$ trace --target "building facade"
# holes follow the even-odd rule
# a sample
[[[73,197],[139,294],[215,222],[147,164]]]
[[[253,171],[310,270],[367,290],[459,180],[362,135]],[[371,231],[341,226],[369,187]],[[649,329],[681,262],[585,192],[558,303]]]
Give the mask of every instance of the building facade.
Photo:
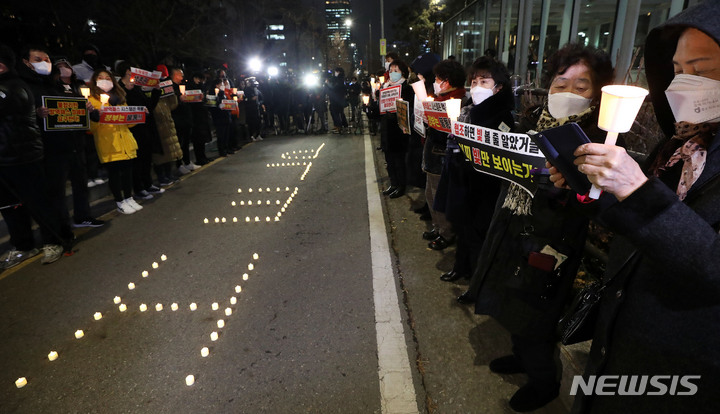
[[[543,64],[552,53],[569,42],[577,42],[602,49],[609,53],[616,68],[616,82],[627,81],[642,84],[645,79],[638,79],[642,71],[645,39],[650,30],[686,8],[704,0],[476,0],[443,23],[443,57],[455,55],[457,60],[466,65],[492,49],[514,74],[520,75],[524,82],[537,80],[542,72]]]

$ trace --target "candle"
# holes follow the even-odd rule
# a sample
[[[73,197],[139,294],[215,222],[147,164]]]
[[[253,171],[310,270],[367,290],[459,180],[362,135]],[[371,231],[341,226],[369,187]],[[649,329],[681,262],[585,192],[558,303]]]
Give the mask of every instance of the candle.
[[[234,296],[230,298],[230,304],[234,305],[235,304],[237,303],[237,298]]]
[[[275,217],[274,221],[278,222],[279,221],[279,217]]]
[[[120,304],[119,307],[119,311],[121,312],[125,312],[127,310],[127,306],[124,304]]]
[[[211,306],[212,310],[218,310],[219,308],[219,304],[217,302],[213,302]]]
[[[285,191],[289,191],[289,187],[287,187],[286,186]]]
[[[242,201],[240,203],[241,207],[243,205],[245,205],[245,203],[246,202]]]
[[[145,278],[149,276],[149,272],[145,270],[141,273],[141,274],[143,278]]]
[[[217,332],[213,332],[210,334],[210,338],[212,342],[217,341],[218,337],[218,333]]]
[[[204,223],[206,224],[210,223],[209,222],[208,218],[204,218]]]
[[[228,307],[228,308],[225,309],[225,315],[227,316],[231,316],[232,312],[232,309]]]
[[[194,302],[189,305],[189,309],[192,311],[195,311],[197,308],[196,302],[195,304]]]
[[[163,305],[161,303],[157,303],[159,304],[156,304],[155,308],[158,312],[163,310]]]
[[[255,222],[259,222],[260,220],[258,216],[255,217]]]
[[[269,216],[266,217],[266,222],[270,222],[271,220]]]
[[[277,215],[277,217],[281,217],[282,216],[282,212],[278,212]]]
[[[232,201],[231,204],[231,206],[236,206],[236,202],[234,201]]]
[[[233,96],[233,100],[237,102],[238,101],[238,97],[237,96]]]
[[[233,217],[233,222],[236,223],[238,222],[238,218],[237,217]]]
[[[101,102],[101,106],[103,106],[109,102],[109,95],[107,94],[101,94],[100,97]]]
[[[203,347],[201,350],[201,356],[203,357],[207,357],[209,354],[209,349],[207,347]]]
[[[364,95],[363,94],[362,99],[363,104],[367,106],[369,103],[369,99],[370,99],[369,95]]]
[[[266,191],[269,192],[272,190],[268,187],[267,189],[266,187]]]
[[[242,193],[241,187],[240,189],[239,187],[237,192],[239,193]]]
[[[143,303],[139,306],[139,310],[142,312],[145,312],[147,309],[147,305]]]
[[[276,200],[276,205],[280,205],[280,200]]]
[[[58,353],[55,351],[51,351],[48,355],[49,362],[50,361],[55,361],[58,357]]]
[[[278,186],[276,189],[276,192],[280,192],[280,188]]]
[[[133,283],[129,283],[128,285],[128,289],[131,290],[135,289],[135,284]]]
[[[262,192],[264,190],[262,188],[258,188],[258,192]]]
[[[100,312],[95,312],[94,315],[94,319],[96,320],[100,320],[102,317],[102,313]]]
[[[250,222],[250,217],[248,216],[247,215],[245,221],[248,222]]]
[[[159,265],[158,264],[157,262],[153,262],[152,264],[152,268],[155,269],[157,269]]]
[[[281,212],[285,212],[285,207],[282,207],[281,210]]]
[[[252,193],[253,191],[251,187],[250,189],[249,187],[248,192]]]
[[[215,94],[216,95],[218,95],[219,91],[220,91],[219,88],[214,88]]]
[[[217,216],[214,220],[215,223],[219,223],[220,220]]]
[[[245,281],[247,281],[249,277],[250,276],[246,273],[242,275],[242,279]]]
[[[267,200],[266,203],[266,205],[270,205],[271,204],[270,200]]]
[[[15,382],[16,387],[19,388],[23,388],[26,384],[27,386],[27,381],[25,377],[19,377]]]
[[[240,285],[236,285],[235,290],[236,293],[241,293],[242,289]]]
[[[254,269],[254,265],[251,263],[249,264],[248,265],[248,270],[252,271]]]
[[[164,254],[162,254],[160,258],[162,260],[160,261],[165,261],[167,260],[167,256]]]
[[[184,96],[186,89],[186,85],[179,85],[179,90],[182,96],[183,94]]]
[[[226,223],[226,219],[224,216],[221,220],[222,223]]]
[[[248,205],[252,205],[252,201],[250,199],[248,202]]]
[[[173,311],[177,311],[178,309],[178,304],[176,303],[172,303],[171,306],[171,310]]]
[[[84,335],[84,334],[83,330],[77,330],[75,333],[75,337],[78,339],[82,338]]]
[[[262,200],[258,200],[257,203],[257,205],[262,205]]]
[[[253,258],[254,260],[258,260],[259,258],[259,257],[258,253],[253,253]]]
[[[194,384],[195,380],[194,376],[192,375],[188,375],[185,380],[187,386],[191,386]]]
[[[223,328],[225,325],[225,323],[223,319],[219,319],[217,322],[218,329],[219,328]]]
[[[80,90],[81,93],[84,98],[86,99],[89,97],[90,93],[90,88],[86,87],[81,87]]]
[[[119,296],[115,296],[113,300],[115,304],[119,304],[121,302],[121,298]]]

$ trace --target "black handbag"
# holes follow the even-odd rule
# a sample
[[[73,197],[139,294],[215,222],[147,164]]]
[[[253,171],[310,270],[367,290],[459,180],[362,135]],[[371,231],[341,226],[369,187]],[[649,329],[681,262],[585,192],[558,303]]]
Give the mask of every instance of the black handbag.
[[[599,303],[603,292],[607,285],[606,283],[596,282],[583,288],[576,296],[568,309],[558,324],[558,334],[563,345],[569,345],[589,340],[592,338],[598,316]]]

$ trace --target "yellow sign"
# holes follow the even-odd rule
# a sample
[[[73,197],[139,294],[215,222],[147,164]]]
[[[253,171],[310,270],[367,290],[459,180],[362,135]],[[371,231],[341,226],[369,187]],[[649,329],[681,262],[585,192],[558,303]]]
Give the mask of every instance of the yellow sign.
[[[387,43],[386,39],[380,39],[380,55],[384,55],[383,56],[387,54]]]

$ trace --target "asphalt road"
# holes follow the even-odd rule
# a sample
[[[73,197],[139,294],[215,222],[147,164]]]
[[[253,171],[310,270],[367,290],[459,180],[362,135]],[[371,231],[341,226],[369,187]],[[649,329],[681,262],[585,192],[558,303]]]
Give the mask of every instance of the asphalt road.
[[[418,234],[427,226],[410,211],[412,199],[388,200],[368,211],[368,190],[382,185],[384,169],[379,159],[380,184],[373,175],[366,186],[365,160],[367,148],[374,148],[368,136],[270,137],[185,177],[161,196],[144,204],[145,209],[130,216],[114,215],[104,227],[81,234],[76,254],[44,267],[37,260],[0,275],[0,413],[390,413],[387,394],[396,377],[383,374],[384,337],[377,334],[377,271],[387,271],[399,293],[388,296],[399,305],[401,327],[396,331],[411,369],[407,391],[416,398],[416,412],[447,413],[511,413],[506,401],[523,381],[522,376],[498,376],[487,372],[488,361],[509,351],[509,340],[498,325],[456,304],[452,298],[465,287],[438,281],[438,275],[452,264],[451,252],[439,253],[426,249]],[[381,266],[373,261],[378,249],[369,224],[382,208],[381,224],[388,224],[390,263]],[[567,412],[560,400],[537,412],[551,414]],[[312,165],[268,167],[267,164],[312,161]],[[277,222],[273,219],[298,188]],[[21,376],[29,383],[20,389],[14,383]],[[123,313],[114,302],[116,295],[127,308]],[[59,358],[51,363],[46,355],[55,350]],[[186,376],[194,375],[194,385],[186,385]],[[209,356],[201,356],[202,347],[208,347]],[[81,339],[74,337],[77,330],[85,332]]]

